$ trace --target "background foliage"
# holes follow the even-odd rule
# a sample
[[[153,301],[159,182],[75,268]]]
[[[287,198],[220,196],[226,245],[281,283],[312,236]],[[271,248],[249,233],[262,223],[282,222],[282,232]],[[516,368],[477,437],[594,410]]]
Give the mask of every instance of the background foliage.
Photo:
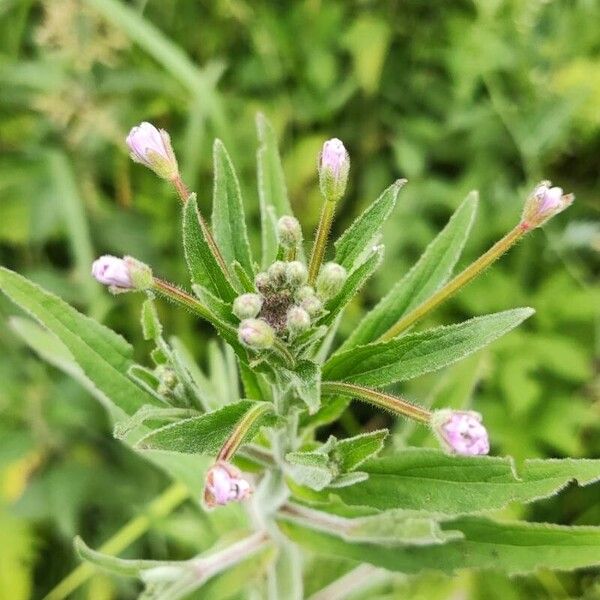
[[[589,0],[531,0],[330,2],[120,2],[116,0],[5,0],[0,6],[0,259],[144,347],[138,322],[139,297],[110,297],[88,276],[92,257],[103,252],[134,254],[174,281],[184,281],[177,200],[149,171],[130,163],[123,141],[130,126],[145,118],[170,130],[186,178],[206,212],[211,201],[211,142],[218,135],[230,149],[256,222],[254,114],[262,109],[278,129],[292,204],[308,230],[316,225],[320,203],[316,182],[315,156],[324,138],[342,137],[352,155],[351,190],[339,211],[338,232],[396,177],[409,179],[386,233],[387,255],[375,282],[348,311],[347,334],[368,305],[403,274],[470,189],[480,189],[481,210],[463,260],[471,260],[516,221],[526,189],[545,176],[577,195],[575,206],[535,234],[435,315],[436,322],[447,323],[517,305],[535,306],[538,314],[510,336],[455,367],[412,381],[407,394],[422,402],[459,407],[471,403],[484,414],[496,452],[517,457],[600,456],[599,417],[600,292],[595,282],[599,266],[598,154],[600,150],[600,4]],[[96,548],[166,486],[165,476],[113,441],[103,410],[79,385],[37,360],[11,331],[19,322],[1,319],[0,408],[0,598],[40,597],[76,565],[71,539],[78,533]],[[503,576],[415,577],[384,580],[370,598],[446,598],[460,591],[474,598],[590,597],[600,592],[596,571],[563,576],[551,573],[509,580]],[[156,523],[130,555],[185,557],[211,544],[222,532],[207,528],[197,510],[188,506]],[[527,509],[527,516],[559,523],[600,524],[597,485]],[[211,361],[207,330],[184,312],[160,314],[168,330],[181,336],[202,362]],[[354,404],[344,415],[340,435],[379,428],[388,417]],[[132,583],[96,575],[79,596],[96,599],[130,597]],[[307,591],[317,591],[337,569],[335,564],[308,568]],[[425,432],[399,422],[394,444],[424,443]],[[15,311],[0,299],[2,316]]]

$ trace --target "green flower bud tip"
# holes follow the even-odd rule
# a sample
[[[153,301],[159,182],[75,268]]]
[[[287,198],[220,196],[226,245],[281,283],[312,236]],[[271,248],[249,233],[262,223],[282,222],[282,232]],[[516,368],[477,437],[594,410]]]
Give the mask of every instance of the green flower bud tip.
[[[290,286],[295,289],[303,285],[306,281],[308,276],[306,267],[302,262],[298,261],[293,261],[288,263],[287,264],[287,280]]]
[[[246,293],[234,299],[233,306],[233,312],[240,320],[252,318],[256,317],[260,312],[263,301],[260,295],[251,293]]]
[[[243,345],[255,350],[263,350],[268,349],[273,345],[275,338],[275,334],[273,329],[266,321],[259,319],[245,319],[240,324],[238,331],[238,338]]]
[[[325,264],[322,268],[317,279],[316,286],[317,293],[320,298],[324,300],[330,299],[340,291],[347,277],[347,273],[344,267],[334,262],[330,262]]]
[[[532,229],[541,226],[554,216],[564,210],[574,202],[574,194],[563,194],[563,189],[559,187],[552,187],[551,181],[542,181],[534,190],[526,201],[522,217],[522,227],[526,229]]]
[[[269,276],[266,272],[261,272],[256,275],[255,280],[255,284],[256,288],[260,293],[264,295],[268,294],[271,290],[271,284]]]
[[[345,191],[347,183],[350,164],[349,156],[341,140],[334,138],[325,142],[320,155],[319,166],[319,178],[321,190],[327,201],[337,201],[342,197]]]
[[[300,306],[313,318],[317,316],[322,312],[323,308],[323,304],[319,298],[315,295],[311,295],[306,297],[301,301]]]
[[[150,123],[146,122],[142,122],[139,126],[133,127],[126,139],[126,143],[130,150],[130,155],[133,160],[151,169],[160,177],[164,179],[171,180],[178,176],[178,166],[176,158],[171,145],[169,134],[164,130],[158,129]]]
[[[279,242],[281,245],[287,248],[296,248],[302,241],[302,230],[299,221],[294,217],[286,215],[280,218],[277,224],[277,234]]]
[[[305,331],[310,327],[311,321],[309,313],[305,309],[298,306],[293,306],[287,311],[286,325],[289,332],[294,335]]]
[[[285,286],[287,282],[287,263],[283,261],[277,261],[272,264],[268,268],[267,272],[269,279],[270,285],[275,289],[279,289]]]

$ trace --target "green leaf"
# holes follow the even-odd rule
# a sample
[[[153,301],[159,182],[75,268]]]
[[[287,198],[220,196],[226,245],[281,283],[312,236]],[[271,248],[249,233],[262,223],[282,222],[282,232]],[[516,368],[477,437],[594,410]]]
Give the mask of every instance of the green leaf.
[[[238,326],[239,320],[233,315],[231,303],[226,302],[220,298],[216,296],[205,287],[199,284],[192,284],[192,290],[195,296],[216,316],[223,322]]]
[[[250,248],[247,232],[240,185],[231,160],[225,148],[220,140],[216,140],[213,147],[214,167],[214,185],[212,223],[214,236],[227,265],[232,265],[236,260],[243,267],[247,274],[254,274]]]
[[[600,479],[600,460],[570,459],[551,460],[529,459],[516,471],[511,458],[491,457],[472,457],[450,456],[433,449],[410,449],[394,456],[371,460],[360,467],[369,474],[368,480],[351,487],[337,490],[336,494],[348,505],[367,506],[382,510],[398,508],[448,515],[454,515],[500,509],[513,502],[529,502],[556,494],[570,481],[577,480],[580,485],[587,485]]]
[[[358,291],[366,282],[382,262],[384,247],[381,245],[374,248],[367,260],[351,272],[339,293],[329,300],[325,305],[326,314],[319,321],[319,325],[330,325],[340,313],[353,298]]]
[[[297,483],[317,491],[325,489],[335,477],[336,475],[327,455],[317,452],[290,452],[286,454],[286,473]]]
[[[413,378],[426,373],[438,370],[455,362],[484,347],[511,330],[535,312],[530,308],[520,308],[478,317],[458,324],[431,329],[423,332],[410,334],[384,342],[378,342],[358,347],[333,355],[325,364],[323,370],[323,380],[345,381],[363,385],[378,387]]]
[[[435,570],[450,574],[459,569],[493,569],[506,571],[510,574],[522,574],[536,571],[541,568],[564,570],[600,565],[600,527],[573,527],[535,523],[500,523],[487,519],[470,517],[442,524],[442,529],[461,532],[464,538],[441,545],[418,546],[389,548],[374,543],[349,543],[333,534],[315,530],[291,521],[279,521],[279,526],[287,536],[307,549],[322,555],[331,555],[367,563],[408,574],[429,570]]]
[[[138,442],[137,447],[141,449],[158,449],[191,454],[216,454],[231,435],[240,421],[248,411],[262,403],[249,400],[242,400],[201,416],[183,420],[160,428],[147,435]],[[264,414],[255,420],[244,436],[244,441],[249,441],[263,425],[273,423],[275,417],[271,414]]]
[[[368,207],[346,230],[335,243],[335,261],[350,271],[355,265],[362,253],[377,243],[382,228],[397,203],[399,192],[407,181],[402,179],[397,181],[384,191],[379,198]]]
[[[203,286],[214,294],[227,301],[233,300],[237,295],[231,284],[214,257],[202,229],[200,221],[200,215],[195,194],[192,194],[183,208],[183,241],[185,256],[192,282]]]
[[[144,340],[156,340],[162,336],[162,326],[159,319],[154,300],[152,298],[148,298],[142,305],[141,321]]]
[[[367,315],[343,345],[342,349],[371,342],[378,338],[403,316],[423,302],[446,282],[459,258],[472,226],[477,207],[477,194],[473,191],[462,203],[442,231],[428,247],[415,265]]]
[[[260,145],[257,154],[257,176],[261,218],[262,246],[262,265],[264,269],[275,260],[278,246],[276,231],[276,221],[283,215],[293,215],[288,198],[284,175],[275,137],[272,127],[264,115],[260,112],[256,118],[257,133]]]
[[[302,360],[297,363],[294,371],[285,370],[284,375],[291,383],[299,398],[307,405],[310,414],[314,414],[318,409],[320,405],[321,367],[314,362],[306,360]]]
[[[383,448],[384,442],[389,433],[386,429],[360,434],[356,436],[337,441],[331,453],[333,459],[338,465],[341,472],[352,471],[364,463],[367,459],[372,458],[378,454]]]
[[[92,319],[81,314],[62,300],[39,287],[23,277],[0,266],[0,289],[14,302],[59,339],[82,370],[86,377],[106,398],[128,414],[132,414],[144,404],[159,404],[158,400],[131,381],[127,374],[129,367],[133,364],[131,347],[122,337]]]

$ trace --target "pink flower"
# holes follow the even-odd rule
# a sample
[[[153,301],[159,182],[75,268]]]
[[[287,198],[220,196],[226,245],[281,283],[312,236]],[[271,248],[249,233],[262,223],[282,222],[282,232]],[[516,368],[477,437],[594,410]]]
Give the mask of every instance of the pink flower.
[[[563,189],[556,186],[553,187],[550,181],[542,181],[534,190],[525,203],[522,219],[523,226],[528,229],[541,226],[551,218],[566,209],[574,200],[574,194],[563,194]]]
[[[342,197],[345,191],[347,183],[350,164],[349,156],[341,140],[333,138],[324,143],[320,156],[319,165],[319,177],[321,190],[326,199],[330,201],[337,201]]]
[[[489,442],[487,430],[482,423],[482,418],[479,413],[472,411],[456,411],[446,409],[435,412],[432,418],[432,427],[447,452],[463,455],[476,455],[489,454]]]
[[[152,170],[161,177],[167,179],[172,179],[178,175],[178,167],[176,158],[171,145],[169,134],[164,130],[158,129],[149,122],[143,122],[138,126],[133,127],[125,140],[130,150],[130,155],[133,160],[144,165]]]
[[[104,255],[97,259],[92,266],[92,274],[95,279],[102,284],[121,289],[132,289],[133,287],[128,265],[124,259],[109,255]]]
[[[233,501],[240,501],[249,497],[252,492],[251,486],[243,477],[240,471],[231,464],[224,462],[218,462],[208,470],[205,480],[204,501],[207,506],[211,508],[218,506],[225,505]]]

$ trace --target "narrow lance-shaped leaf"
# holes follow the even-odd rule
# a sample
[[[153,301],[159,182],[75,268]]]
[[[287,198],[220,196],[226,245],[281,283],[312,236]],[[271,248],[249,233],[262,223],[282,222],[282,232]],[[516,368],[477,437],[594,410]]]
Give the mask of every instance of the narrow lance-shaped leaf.
[[[383,226],[393,210],[396,204],[400,190],[407,180],[398,180],[383,192],[380,197],[367,208],[346,230],[334,244],[336,250],[335,261],[348,270],[352,269],[362,253],[376,242]]]
[[[484,347],[511,330],[535,312],[530,308],[521,308],[475,318],[462,323],[433,329],[396,338],[386,342],[378,342],[358,347],[333,355],[325,364],[323,370],[323,380],[344,381],[364,385],[378,387],[413,378],[449,365]]]
[[[581,485],[587,485],[600,479],[600,460],[572,459],[548,460],[528,459],[516,470],[511,458],[493,457],[472,457],[450,456],[433,449],[411,449],[396,455],[372,460],[362,465],[360,469],[370,474],[367,481],[335,492],[347,505],[368,506],[382,510],[399,508],[448,515],[454,515],[500,509],[512,502],[529,502],[555,494],[569,482],[575,480]]]
[[[244,210],[239,182],[230,158],[225,148],[220,140],[216,140],[214,146],[214,186],[212,224],[215,239],[222,253],[227,265],[232,265],[236,260],[248,274],[253,275],[253,265],[245,220]]]
[[[126,373],[133,363],[131,359],[132,351],[130,346],[122,337],[90,318],[80,313],[62,300],[39,287],[20,275],[4,268],[0,268],[0,289],[16,304],[28,313],[39,323],[58,338],[70,353],[85,375],[98,389],[103,395],[126,413],[131,414],[145,404],[159,404],[158,400],[131,381]]]
[[[214,294],[227,301],[233,300],[237,294],[216,260],[205,237],[200,224],[200,218],[196,198],[193,193],[188,200],[183,209],[183,242],[186,260],[192,283],[202,285]]]
[[[440,234],[434,239],[416,264],[367,315],[342,346],[341,350],[371,342],[377,339],[405,314],[419,305],[447,281],[460,256],[471,229],[477,207],[477,194],[473,192],[464,200]]]
[[[137,445],[139,449],[159,449],[183,453],[212,455],[217,453],[234,431],[237,425],[250,409],[262,403],[247,400],[242,400],[236,403],[225,406],[215,411],[201,416],[183,420],[157,429],[140,440]],[[244,440],[249,442],[263,425],[272,424],[276,417],[271,413],[263,413],[259,418],[255,420],[245,433]]]
[[[450,574],[459,569],[499,569],[511,574],[522,574],[534,572],[541,568],[564,570],[600,565],[600,527],[574,527],[554,525],[543,523],[499,523],[485,518],[465,518],[441,524],[444,530],[458,532],[463,535],[462,539],[439,545],[400,547],[391,548],[373,543],[350,543],[335,534],[318,531],[291,521],[279,521],[279,526],[287,536],[307,549],[322,555],[329,555],[368,563],[408,574],[434,570]]]
[[[316,363],[306,360],[302,360],[297,363],[294,371],[284,370],[284,377],[290,381],[299,398],[307,405],[310,414],[313,414],[319,409],[320,403],[321,368]]]

